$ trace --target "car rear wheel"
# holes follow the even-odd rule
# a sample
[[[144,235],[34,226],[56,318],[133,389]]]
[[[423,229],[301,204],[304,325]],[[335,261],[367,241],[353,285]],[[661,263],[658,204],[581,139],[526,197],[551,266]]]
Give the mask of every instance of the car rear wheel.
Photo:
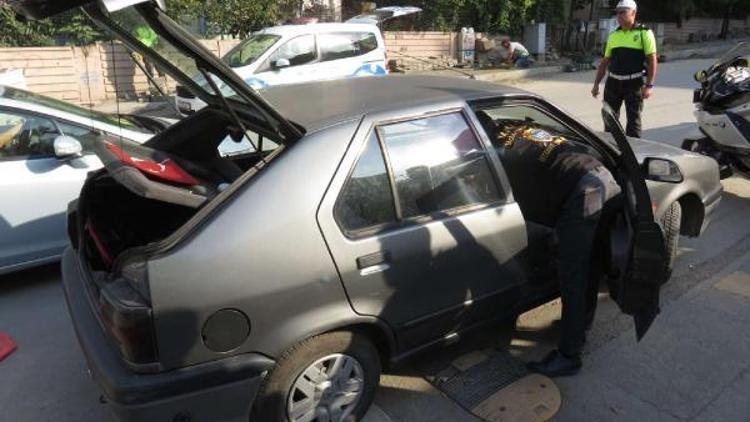
[[[364,335],[353,332],[333,332],[310,338],[300,343],[284,353],[268,376],[258,395],[250,420],[259,421],[311,422],[316,421],[347,422],[360,420],[371,405],[380,376],[381,366],[378,352],[370,340]]]
[[[660,220],[660,224],[664,233],[664,238],[666,245],[668,255],[667,266],[667,271],[670,276],[674,267],[674,263],[677,255],[681,224],[682,214],[681,204],[676,200],[668,208]]]

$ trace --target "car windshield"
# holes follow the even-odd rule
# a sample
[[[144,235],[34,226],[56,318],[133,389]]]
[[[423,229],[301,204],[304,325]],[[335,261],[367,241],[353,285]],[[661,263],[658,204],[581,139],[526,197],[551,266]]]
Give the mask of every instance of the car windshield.
[[[36,94],[26,91],[10,87],[0,86],[0,98],[12,100],[32,105],[37,105],[45,107],[103,123],[124,128],[130,130],[145,133],[149,132],[126,117],[113,114],[104,113],[78,106],[71,103]]]
[[[280,36],[271,34],[254,34],[233,48],[223,56],[222,60],[231,67],[241,67],[249,65],[255,61],[281,38]]]
[[[714,63],[712,67],[716,67],[737,58],[746,58],[750,57],[750,42],[740,42],[736,46],[724,54]]]

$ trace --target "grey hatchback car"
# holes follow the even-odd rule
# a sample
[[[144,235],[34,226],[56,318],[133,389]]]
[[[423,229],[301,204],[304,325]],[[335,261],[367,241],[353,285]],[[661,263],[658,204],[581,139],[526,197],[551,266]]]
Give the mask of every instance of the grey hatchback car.
[[[638,336],[643,336],[658,312],[659,287],[668,280],[668,253],[661,227],[654,220],[654,209],[643,173],[698,199],[699,217],[690,217],[689,234],[697,235],[718,198],[718,167],[708,159],[667,148],[669,159],[645,171],[610,112],[604,114],[614,128],[613,139],[603,139],[543,99],[529,93],[475,81],[426,77],[381,77],[272,88],[260,96],[170,20],[159,5],[146,1],[124,9],[120,1],[16,1],[26,15],[40,17],[80,4],[91,18],[191,89],[209,106],[139,146],[102,138],[96,150],[106,168],[90,174],[78,199],[68,209],[69,246],[63,258],[63,283],[71,317],[92,374],[120,420],[180,420],[331,421],[359,420],[371,404],[383,362],[396,362],[490,320],[514,315],[557,296],[552,229],[525,221],[485,125],[521,124],[564,137],[603,161],[626,192],[607,203],[597,239],[595,275],[609,284],[611,295],[625,313],[633,316]],[[131,37],[124,24],[149,24],[162,38],[153,50]],[[683,184],[679,157],[688,157],[696,179]],[[203,72],[211,87],[198,87],[188,75]],[[217,148],[228,135],[237,143],[232,153]],[[665,187],[664,199],[681,197]]]

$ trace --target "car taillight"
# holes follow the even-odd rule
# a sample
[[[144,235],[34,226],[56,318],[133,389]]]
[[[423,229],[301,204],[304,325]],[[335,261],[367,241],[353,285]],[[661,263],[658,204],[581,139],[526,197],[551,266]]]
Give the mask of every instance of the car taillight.
[[[125,280],[148,302],[150,302],[150,291],[148,279],[148,272],[147,261],[137,258],[126,261],[121,267],[120,272],[121,277]]]
[[[155,362],[157,358],[156,344],[154,332],[152,309],[142,295],[134,287],[130,282],[124,279],[118,279],[107,284],[102,288],[99,298],[99,308],[103,323],[117,342],[124,358],[134,364],[143,364]]]

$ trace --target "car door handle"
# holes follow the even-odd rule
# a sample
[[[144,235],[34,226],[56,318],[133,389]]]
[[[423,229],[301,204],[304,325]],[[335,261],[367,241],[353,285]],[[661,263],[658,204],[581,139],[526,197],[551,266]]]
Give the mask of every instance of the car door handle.
[[[357,258],[356,263],[361,275],[368,275],[370,274],[384,271],[390,268],[390,252],[386,251],[381,251],[363,256]]]

